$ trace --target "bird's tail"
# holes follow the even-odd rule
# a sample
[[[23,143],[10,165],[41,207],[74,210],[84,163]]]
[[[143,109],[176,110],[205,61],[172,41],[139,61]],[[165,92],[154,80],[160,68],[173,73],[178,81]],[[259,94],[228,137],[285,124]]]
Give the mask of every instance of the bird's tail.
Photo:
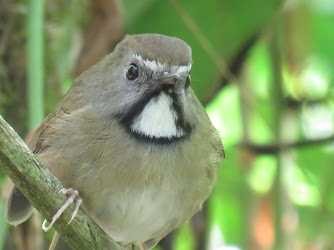
[[[33,210],[32,206],[22,193],[15,187],[13,187],[10,193],[10,195],[7,201],[6,210],[6,218],[9,224],[16,226],[26,221],[31,217]]]

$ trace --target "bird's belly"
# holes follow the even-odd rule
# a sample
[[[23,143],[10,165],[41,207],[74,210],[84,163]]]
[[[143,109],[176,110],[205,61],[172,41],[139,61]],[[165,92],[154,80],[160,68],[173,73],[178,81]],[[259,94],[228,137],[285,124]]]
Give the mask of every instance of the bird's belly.
[[[109,206],[110,208],[108,217],[110,218],[110,222],[105,225],[107,231],[115,240],[126,243],[131,242],[141,242],[149,240],[168,231],[169,227],[175,227],[178,222],[182,219],[186,209],[185,204],[180,204],[178,195],[172,191],[169,192],[163,191],[153,187],[149,188],[149,187],[144,190],[134,190],[126,194],[122,197],[111,197],[109,201]]]
[[[90,213],[100,226],[115,240],[123,243],[144,242],[152,239],[159,238],[163,236],[190,217],[199,207],[204,198],[203,196],[198,200],[190,200],[191,195],[188,190],[187,194],[181,193],[179,187],[163,185],[157,186],[149,185],[144,187],[144,189],[128,189],[121,193],[117,193],[109,192],[108,197],[104,197],[105,204],[97,209]]]
[[[84,204],[90,216],[114,239],[124,243],[143,242],[154,239],[159,239],[190,218],[201,206],[210,193],[215,177],[215,169],[208,167],[207,158],[196,152],[185,153],[184,146],[162,149],[158,148],[148,149],[146,147],[141,150],[130,151],[123,157],[114,157],[109,160],[103,158],[103,162],[113,162],[112,167],[105,165],[96,167],[102,170],[93,176],[80,181],[76,186],[81,186],[80,190]],[[120,152],[113,152],[112,157]]]

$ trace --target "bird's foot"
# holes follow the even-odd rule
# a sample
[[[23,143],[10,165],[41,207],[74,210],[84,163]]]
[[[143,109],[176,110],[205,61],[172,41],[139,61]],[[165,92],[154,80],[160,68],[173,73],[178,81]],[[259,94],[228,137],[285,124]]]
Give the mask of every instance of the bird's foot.
[[[140,250],[145,250],[144,245],[143,244],[139,244],[139,246]]]
[[[58,210],[53,216],[51,221],[49,224],[46,219],[43,221],[42,228],[45,232],[49,231],[57,220],[58,220],[65,210],[73,203],[75,204],[75,207],[68,224],[70,224],[76,216],[79,210],[82,200],[79,196],[79,192],[78,191],[71,188],[67,189],[64,188],[59,191],[64,194],[65,194],[67,198],[65,202]]]

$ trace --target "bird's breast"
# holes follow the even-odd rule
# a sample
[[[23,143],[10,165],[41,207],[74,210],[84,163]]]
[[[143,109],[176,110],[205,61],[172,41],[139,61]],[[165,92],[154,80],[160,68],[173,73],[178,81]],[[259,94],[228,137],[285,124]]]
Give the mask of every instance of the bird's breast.
[[[140,242],[161,237],[192,216],[200,207],[209,194],[213,183],[213,178],[207,174],[207,161],[198,156],[198,160],[185,152],[194,153],[191,148],[178,147],[164,148],[164,146],[158,147],[129,147],[125,149],[123,157],[116,157],[122,145],[118,145],[117,152],[112,153],[114,159],[102,159],[103,166],[99,166],[100,171],[92,183],[92,180],[84,181],[86,191],[89,184],[99,192],[88,193],[87,210],[106,232],[117,241],[126,242]],[[104,166],[107,161],[110,166]]]

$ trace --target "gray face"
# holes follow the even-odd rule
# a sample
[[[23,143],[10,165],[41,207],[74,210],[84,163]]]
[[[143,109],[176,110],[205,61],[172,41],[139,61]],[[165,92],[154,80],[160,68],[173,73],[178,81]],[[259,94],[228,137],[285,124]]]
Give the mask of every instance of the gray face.
[[[133,136],[138,139],[146,142],[164,144],[178,141],[189,136],[192,130],[192,126],[186,118],[186,111],[189,93],[191,62],[191,49],[185,42],[179,39],[160,35],[147,34],[143,35],[128,36],[118,45],[113,53],[102,62],[104,72],[109,72],[106,78],[113,80],[108,83],[109,86],[106,92],[110,93],[109,104],[111,101],[112,112],[121,125]]]

